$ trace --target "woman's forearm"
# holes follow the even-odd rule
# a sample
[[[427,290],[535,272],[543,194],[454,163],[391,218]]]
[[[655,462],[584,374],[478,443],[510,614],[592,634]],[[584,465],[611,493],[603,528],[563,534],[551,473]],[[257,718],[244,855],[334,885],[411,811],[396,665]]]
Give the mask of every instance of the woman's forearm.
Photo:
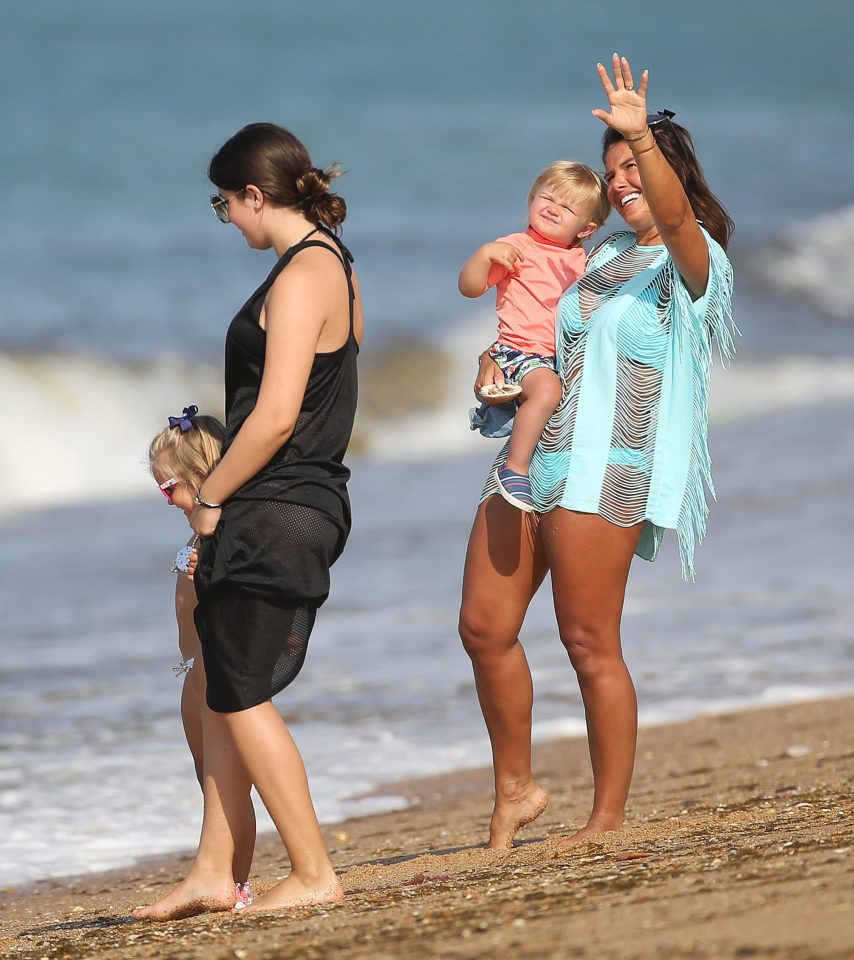
[[[241,427],[234,441],[218,465],[202,485],[201,498],[211,503],[223,504],[241,487],[264,467],[293,433],[294,424],[277,423],[256,409],[247,418]]]
[[[694,221],[693,212],[680,180],[656,144],[651,128],[647,127],[645,134],[637,140],[627,141],[636,162],[643,187],[644,196],[657,227],[663,238],[665,233],[672,233],[689,220]]]
[[[644,196],[660,239],[667,248],[692,297],[697,298],[704,293],[708,281],[709,261],[708,247],[700,229],[682,183],[656,143],[651,131],[649,127],[643,137],[627,142],[637,164]]]

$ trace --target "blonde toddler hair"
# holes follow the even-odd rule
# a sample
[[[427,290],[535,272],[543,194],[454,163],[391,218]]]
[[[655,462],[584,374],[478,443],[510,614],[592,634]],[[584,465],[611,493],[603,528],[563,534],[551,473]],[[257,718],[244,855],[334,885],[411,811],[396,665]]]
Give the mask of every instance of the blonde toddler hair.
[[[544,188],[549,188],[567,195],[575,202],[585,206],[589,211],[588,219],[600,226],[605,222],[611,210],[607,195],[607,187],[601,175],[583,163],[565,160],[559,160],[548,165],[536,178],[529,192],[528,201],[529,207],[538,192]]]
[[[153,474],[155,466],[180,481],[197,486],[213,471],[221,457],[225,429],[222,423],[213,416],[195,414],[189,418],[193,426],[185,432],[177,425],[164,428],[151,441],[149,449],[149,465]]]

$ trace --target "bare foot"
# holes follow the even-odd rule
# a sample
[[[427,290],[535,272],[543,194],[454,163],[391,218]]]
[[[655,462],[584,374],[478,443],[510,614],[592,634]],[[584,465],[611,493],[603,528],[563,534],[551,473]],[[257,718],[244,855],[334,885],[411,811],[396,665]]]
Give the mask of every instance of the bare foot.
[[[298,907],[335,902],[343,899],[344,891],[337,876],[332,870],[318,878],[316,882],[306,883],[292,874],[258,898],[249,906],[235,907],[233,912],[242,916],[252,914],[277,913],[292,907]]]
[[[189,917],[208,912],[220,912],[232,909],[235,903],[234,883],[218,886],[188,877],[174,888],[167,896],[148,906],[136,908],[132,913],[133,918],[161,922]]]
[[[591,817],[587,824],[572,835],[559,841],[558,846],[568,846],[578,843],[595,835],[620,830],[623,825],[623,817],[609,819],[607,818]]]
[[[508,849],[512,848],[515,835],[521,827],[533,821],[544,812],[550,801],[549,795],[533,782],[527,791],[517,798],[505,797],[501,802],[497,800],[490,824],[490,837],[488,846],[491,848]]]

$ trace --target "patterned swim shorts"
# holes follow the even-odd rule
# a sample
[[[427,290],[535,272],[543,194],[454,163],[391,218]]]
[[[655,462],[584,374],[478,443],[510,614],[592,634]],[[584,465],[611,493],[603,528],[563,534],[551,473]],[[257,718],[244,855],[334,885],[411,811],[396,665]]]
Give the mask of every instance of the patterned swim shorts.
[[[501,343],[494,343],[488,350],[489,355],[501,369],[506,379],[513,383],[519,383],[530,372],[539,368],[545,368],[557,373],[557,359],[555,355],[548,356],[536,354],[528,354]]]

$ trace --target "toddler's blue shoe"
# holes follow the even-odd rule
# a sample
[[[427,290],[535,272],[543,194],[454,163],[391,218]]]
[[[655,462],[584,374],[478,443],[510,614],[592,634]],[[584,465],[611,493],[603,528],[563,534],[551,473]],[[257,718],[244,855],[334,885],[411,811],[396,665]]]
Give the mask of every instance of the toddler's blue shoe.
[[[535,508],[530,482],[528,476],[514,471],[509,468],[505,467],[496,470],[494,475],[501,495],[504,499],[517,508],[525,512],[534,512]]]

